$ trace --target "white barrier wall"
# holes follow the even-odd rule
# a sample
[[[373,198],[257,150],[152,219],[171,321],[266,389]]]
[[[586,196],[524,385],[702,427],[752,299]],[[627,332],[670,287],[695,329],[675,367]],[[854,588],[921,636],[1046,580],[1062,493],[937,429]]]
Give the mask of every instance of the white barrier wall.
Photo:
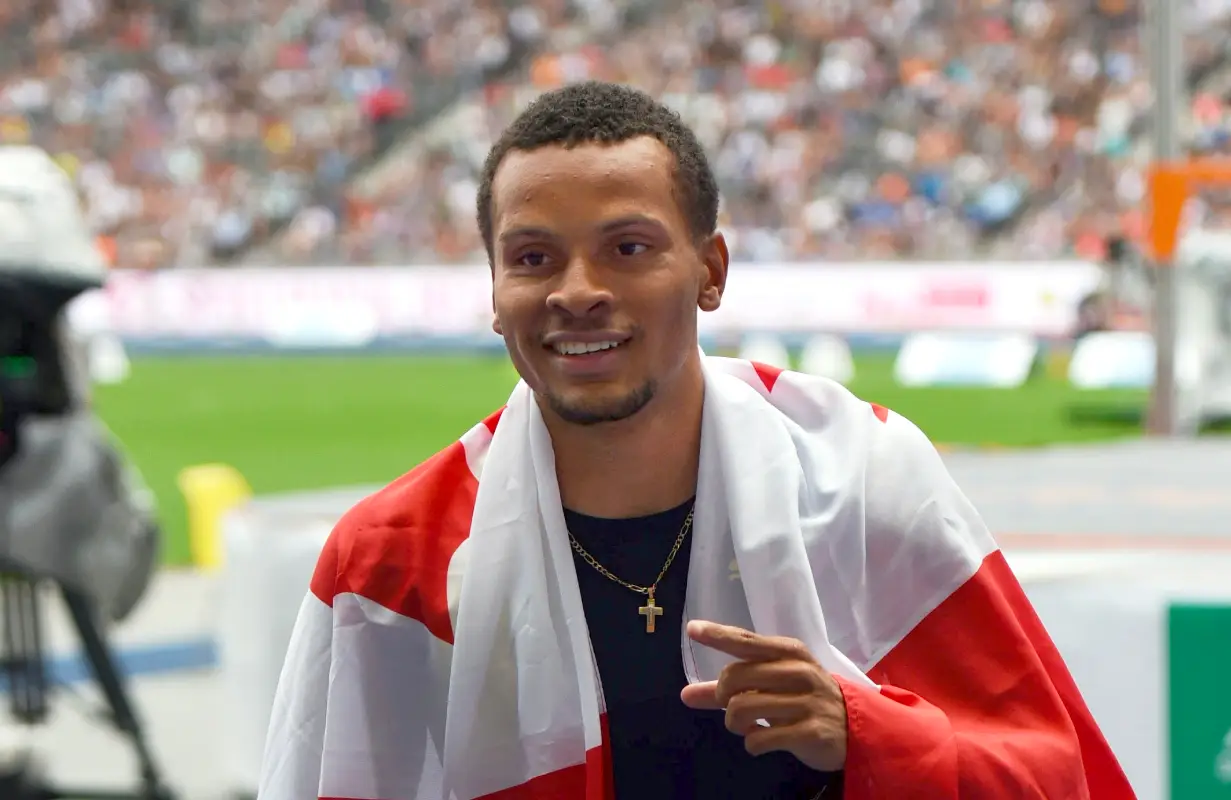
[[[1169,800],[1168,692],[1168,608],[1177,601],[1219,602],[1231,608],[1231,555],[1177,554],[1009,552],[1008,557],[1142,800]],[[225,560],[221,582],[223,603],[217,629],[230,747],[223,768],[234,792],[255,793],[270,712],[284,654],[319,551],[335,519],[371,489],[348,489],[257,499],[230,514],[224,522]],[[1208,756],[1196,754],[1197,769],[1216,773],[1217,742]],[[1210,796],[1193,794],[1169,799],[1194,800]]]

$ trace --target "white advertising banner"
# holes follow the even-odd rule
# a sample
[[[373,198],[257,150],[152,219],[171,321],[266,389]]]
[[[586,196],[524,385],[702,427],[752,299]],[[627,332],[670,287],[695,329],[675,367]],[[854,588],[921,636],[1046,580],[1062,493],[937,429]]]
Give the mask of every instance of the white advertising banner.
[[[702,319],[712,332],[740,332],[751,329],[799,332],[900,333],[928,330],[1031,333],[1041,336],[1064,336],[1075,324],[1077,304],[1100,284],[1100,268],[1081,262],[1027,264],[874,264],[842,265],[819,264],[788,267],[732,269],[721,310]]]
[[[361,345],[383,338],[446,338],[491,336],[491,280],[486,266],[343,268],[188,269],[150,273],[115,271],[104,288],[81,297],[72,309],[75,326],[128,338],[187,340],[227,337],[255,338],[271,344]],[[702,335],[738,335],[752,331],[784,333],[896,334],[924,330],[1030,333],[1039,336],[1063,336],[1073,328],[1077,303],[1100,283],[1099,267],[1081,262],[1009,264],[885,263],[733,266],[721,310],[702,316]]]

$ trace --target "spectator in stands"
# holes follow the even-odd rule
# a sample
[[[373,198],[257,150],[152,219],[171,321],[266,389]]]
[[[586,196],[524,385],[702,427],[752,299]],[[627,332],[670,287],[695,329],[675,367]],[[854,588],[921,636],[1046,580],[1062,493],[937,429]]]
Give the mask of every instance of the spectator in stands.
[[[96,231],[110,242],[118,265],[149,268],[216,263],[397,263],[481,261],[484,255],[470,216],[480,159],[496,133],[539,91],[590,77],[630,82],[665,97],[705,138],[723,190],[723,221],[741,261],[835,259],[1101,256],[1107,235],[1140,236],[1150,90],[1140,38],[1141,0],[834,0],[822,3],[785,0],[264,0],[6,0],[0,4],[0,141],[35,141],[55,153],[81,186]],[[1193,88],[1193,146],[1215,153],[1230,142],[1231,0],[1185,0],[1189,32],[1184,47]],[[1196,213],[1219,219],[1231,203],[1206,203]]]

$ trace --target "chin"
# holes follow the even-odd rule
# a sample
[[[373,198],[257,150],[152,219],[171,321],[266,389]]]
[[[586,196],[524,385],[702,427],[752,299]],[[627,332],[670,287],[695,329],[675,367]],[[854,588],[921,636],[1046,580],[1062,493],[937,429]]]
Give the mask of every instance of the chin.
[[[545,397],[548,407],[559,417],[566,422],[579,425],[594,425],[621,421],[637,415],[653,398],[656,393],[656,385],[651,381],[631,389],[623,387],[601,390],[596,387],[593,391],[546,392]]]

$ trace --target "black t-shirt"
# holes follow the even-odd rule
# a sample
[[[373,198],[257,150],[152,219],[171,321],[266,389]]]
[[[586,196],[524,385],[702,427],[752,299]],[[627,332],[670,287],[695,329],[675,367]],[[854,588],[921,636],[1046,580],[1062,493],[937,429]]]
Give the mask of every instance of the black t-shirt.
[[[647,599],[603,576],[573,552],[585,613],[603,687],[611,745],[616,796],[621,800],[663,799],[806,800],[817,797],[841,797],[841,773],[827,774],[813,771],[790,754],[778,752],[754,758],[745,751],[742,738],[725,729],[723,713],[691,710],[678,697],[686,682],[681,653],[683,614],[691,542],[688,538],[656,591],[656,604],[664,608],[653,633],[646,633],[646,619],[637,612]],[[693,503],[675,509],[643,518],[614,520],[589,517],[565,510],[565,521],[571,533],[597,561],[621,579],[644,586],[654,582]]]

